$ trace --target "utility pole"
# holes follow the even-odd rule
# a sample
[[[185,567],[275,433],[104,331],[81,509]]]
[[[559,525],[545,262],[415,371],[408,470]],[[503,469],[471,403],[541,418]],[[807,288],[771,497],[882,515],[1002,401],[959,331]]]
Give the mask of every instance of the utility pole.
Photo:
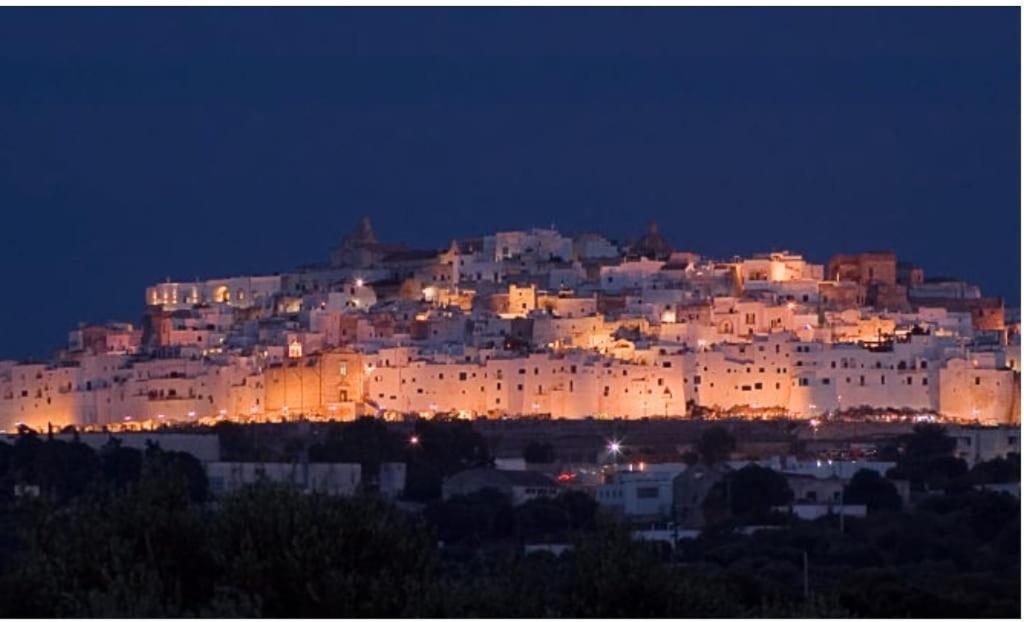
[[[843,534],[845,533],[845,485],[841,488],[840,493],[839,517],[840,529],[840,533]]]
[[[728,472],[723,476],[726,492],[726,510],[729,516],[732,517],[732,502],[731,483],[731,479]]]
[[[805,601],[809,601],[809,587],[808,556],[806,550],[803,553],[803,581],[804,597]]]
[[[678,518],[674,496],[676,496],[673,494],[671,509],[672,525],[673,529],[672,542],[673,553],[679,544],[679,527]]]

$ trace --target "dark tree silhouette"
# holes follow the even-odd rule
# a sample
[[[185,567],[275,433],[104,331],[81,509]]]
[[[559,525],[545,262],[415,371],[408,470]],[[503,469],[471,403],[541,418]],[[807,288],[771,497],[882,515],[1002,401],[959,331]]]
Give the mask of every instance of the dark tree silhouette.
[[[900,438],[897,465],[886,475],[892,479],[904,479],[909,481],[914,490],[933,489],[943,489],[968,471],[966,463],[952,455],[956,445],[956,440],[948,435],[944,427],[936,424],[920,424],[915,426],[913,432]]]
[[[873,512],[881,510],[892,511],[897,511],[901,508],[902,500],[894,484],[875,471],[866,469],[860,469],[852,477],[844,492],[844,501],[849,504],[865,504],[869,512]]]
[[[527,463],[532,463],[549,464],[554,462],[555,458],[554,450],[550,443],[533,441],[527,444],[523,451],[523,457]]]
[[[771,512],[773,507],[787,504],[793,499],[793,493],[783,475],[771,469],[749,464],[741,469],[728,473],[723,481],[716,485],[715,496],[725,496],[730,512],[736,517],[753,521],[763,521]]]
[[[724,427],[714,426],[704,431],[697,442],[695,448],[702,462],[709,465],[717,464],[728,459],[736,446],[736,440]]]

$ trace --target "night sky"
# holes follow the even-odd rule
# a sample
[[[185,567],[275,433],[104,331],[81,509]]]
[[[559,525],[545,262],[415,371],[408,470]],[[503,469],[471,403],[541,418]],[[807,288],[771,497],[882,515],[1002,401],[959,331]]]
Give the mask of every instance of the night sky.
[[[0,322],[0,357],[46,357],[79,321],[139,320],[145,286],[154,282],[280,271],[324,258],[361,215],[370,214],[380,239],[441,248],[454,237],[553,224],[566,233],[594,230],[618,240],[633,237],[652,219],[675,246],[718,257],[787,248],[824,263],[834,252],[890,249],[934,275],[957,275],[1020,306],[1020,38],[1018,9],[679,9],[631,10],[250,9],[244,10],[0,9],[0,256],[4,278]]]

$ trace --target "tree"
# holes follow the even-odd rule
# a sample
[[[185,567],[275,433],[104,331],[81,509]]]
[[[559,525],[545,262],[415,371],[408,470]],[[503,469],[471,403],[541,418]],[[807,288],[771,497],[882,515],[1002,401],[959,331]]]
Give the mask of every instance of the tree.
[[[521,536],[534,538],[543,537],[564,541],[570,533],[585,530],[593,530],[596,525],[598,504],[588,495],[579,491],[566,491],[555,497],[533,499],[514,509],[517,533]]]
[[[15,483],[35,485],[39,487],[41,493],[59,504],[83,493],[87,486],[95,480],[100,469],[100,463],[96,452],[86,445],[78,441],[68,442],[57,440],[50,437],[43,441],[36,434],[22,433],[18,437],[10,454],[10,475]]]
[[[533,441],[527,444],[523,451],[523,457],[527,463],[532,463],[549,464],[555,461],[554,449],[550,443]]]
[[[423,515],[433,527],[438,538],[447,545],[462,542],[468,542],[479,545],[482,541],[508,538],[514,533],[515,515],[509,499],[503,494],[491,488],[487,488],[467,495],[460,495],[444,501],[437,501],[427,506]]]
[[[708,465],[713,465],[727,460],[736,446],[736,440],[724,427],[714,426],[704,431],[697,442],[695,448],[702,462]]]
[[[148,442],[144,458],[141,482],[141,487],[181,486],[191,502],[199,503],[205,501],[208,495],[208,481],[202,464],[192,454],[175,451],[164,451],[156,443]]]
[[[414,431],[419,441],[415,446],[407,446],[406,453],[407,467],[405,498],[417,501],[428,501],[440,497],[443,478],[463,470],[487,465],[492,462],[486,440],[475,431],[469,421],[429,421],[421,419],[416,422]]]
[[[568,518],[569,529],[573,531],[589,531],[596,528],[599,509],[599,505],[592,496],[584,492],[575,490],[566,490],[556,497],[556,501],[563,507]]]
[[[332,428],[324,442],[311,446],[309,450],[310,459],[317,462],[358,463],[362,466],[364,478],[371,479],[378,477],[381,463],[401,460],[404,442],[397,434],[388,429],[387,424],[380,420],[372,417],[361,417],[355,421]]]
[[[14,449],[12,445],[8,443],[0,441],[0,481],[8,477],[11,471],[13,464],[13,459]]]
[[[26,519],[26,547],[13,572],[5,576],[0,592],[0,602],[8,614],[17,611],[32,617],[176,617],[199,613],[194,607],[211,596],[216,573],[212,571],[202,518],[189,501],[186,487],[179,485],[134,486],[123,492],[94,488],[59,508],[39,499]]]
[[[686,400],[686,411],[689,417],[689,418],[698,420],[703,419],[709,414],[710,409],[700,405],[693,398]]]
[[[788,504],[793,498],[793,493],[783,475],[771,469],[751,464],[726,475],[726,483],[729,508],[733,515],[755,520],[764,520],[774,507]]]
[[[290,461],[295,457],[286,455],[282,446],[287,431],[294,428],[295,424],[259,423],[240,424],[232,422],[222,421],[213,426],[212,431],[219,437],[222,459],[226,461],[251,462],[272,461]],[[196,427],[197,431],[204,428]]]
[[[853,476],[844,491],[844,502],[851,504],[864,504],[870,512],[882,510],[889,511],[897,511],[901,508],[902,500],[895,486],[891,482],[875,471],[867,469],[860,469]]]
[[[1019,526],[1020,520],[1020,511],[1019,500],[1008,494],[988,491],[972,491],[959,494],[934,495],[926,498],[919,505],[920,513],[937,515],[951,518],[957,525],[969,527],[977,539],[982,542],[989,542],[998,535],[1005,526],[1015,523]]]
[[[948,436],[944,427],[937,424],[917,424],[912,433],[901,437],[897,465],[886,474],[892,479],[904,479],[909,481],[915,490],[944,488],[965,474],[967,470],[966,463],[953,455],[957,440]]]
[[[1005,458],[998,457],[975,464],[966,478],[970,484],[998,484],[1016,482],[1020,482],[1020,454],[1012,453]]]
[[[111,437],[109,441],[100,450],[101,469],[104,479],[118,489],[123,489],[129,485],[138,482],[142,473],[143,453],[137,449],[123,447],[120,440]]]
[[[567,560],[572,569],[559,617],[600,618],[635,617],[742,617],[742,612],[726,595],[697,576],[674,572],[659,557],[649,543],[635,541],[624,527],[605,523],[595,532],[575,539],[575,549]]]
[[[490,463],[491,459],[488,446],[484,438],[474,429],[469,421],[431,421],[420,419],[415,423],[415,433],[419,439],[418,446],[413,450],[414,455],[437,466],[443,475],[449,475],[466,469],[484,466]]]
[[[426,530],[394,507],[371,499],[330,497],[319,493],[307,494],[285,487],[260,483],[224,497],[213,522],[210,544],[219,575],[217,583],[221,591],[258,597],[260,615],[271,617],[398,617],[410,615],[434,578],[436,547]]]
[[[911,461],[925,461],[932,458],[952,455],[956,445],[956,440],[948,435],[945,428],[938,424],[922,423],[915,426],[912,433],[903,437],[904,459]]]

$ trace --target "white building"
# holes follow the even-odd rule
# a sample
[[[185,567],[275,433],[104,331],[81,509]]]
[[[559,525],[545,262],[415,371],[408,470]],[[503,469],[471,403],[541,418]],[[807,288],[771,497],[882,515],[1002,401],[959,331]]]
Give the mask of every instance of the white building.
[[[347,496],[355,495],[361,480],[361,467],[357,464],[325,463],[256,463],[234,462],[213,462],[205,464],[211,492],[221,494],[234,491],[245,486],[264,481],[293,486],[302,491]]]

